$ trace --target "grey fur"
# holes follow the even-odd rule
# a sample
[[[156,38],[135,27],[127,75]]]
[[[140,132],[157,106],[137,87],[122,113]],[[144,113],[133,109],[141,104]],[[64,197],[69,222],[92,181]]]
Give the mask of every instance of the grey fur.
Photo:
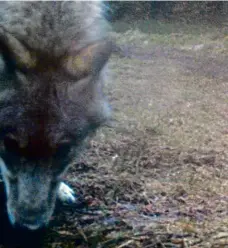
[[[111,53],[111,49],[107,39],[107,26],[101,15],[101,7],[99,2],[70,1],[58,2],[0,2],[0,140],[1,144],[0,155],[2,159],[0,167],[7,194],[7,206],[8,214],[12,224],[17,224],[32,229],[37,229],[48,223],[53,212],[58,191],[62,176],[68,167],[70,162],[75,156],[85,138],[91,134],[110,117],[109,109],[102,92],[104,78],[107,74],[107,69],[105,65]],[[69,71],[64,62],[64,57],[73,56],[72,67]],[[84,60],[81,54],[86,54],[91,46],[92,55]],[[78,59],[83,59],[78,65]]]
[[[77,41],[78,49],[94,41],[104,38],[106,34],[104,27],[105,23],[101,13],[100,2],[74,1],[62,1],[57,2],[53,1],[40,3],[39,1],[35,2],[15,2],[0,2],[0,25],[5,27],[10,32],[17,35],[26,41],[32,48],[44,50],[53,53],[57,55],[69,48],[69,46],[73,41]]]

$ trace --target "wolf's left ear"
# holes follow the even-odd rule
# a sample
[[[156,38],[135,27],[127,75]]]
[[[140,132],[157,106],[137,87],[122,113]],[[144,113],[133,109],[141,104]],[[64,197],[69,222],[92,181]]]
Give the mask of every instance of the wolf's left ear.
[[[36,60],[35,56],[32,55],[27,47],[18,39],[12,34],[8,32],[0,26],[0,52],[3,56],[4,57],[2,58],[7,57],[13,60],[16,66],[24,68],[32,68],[36,66]]]
[[[79,78],[90,75],[98,74],[100,71],[104,66],[108,60],[111,54],[112,50],[112,42],[110,41],[104,40],[106,41],[99,41],[84,48],[80,50],[77,54],[73,55],[70,55],[65,58],[63,62],[63,66],[67,71],[69,73],[73,76],[75,76]]]

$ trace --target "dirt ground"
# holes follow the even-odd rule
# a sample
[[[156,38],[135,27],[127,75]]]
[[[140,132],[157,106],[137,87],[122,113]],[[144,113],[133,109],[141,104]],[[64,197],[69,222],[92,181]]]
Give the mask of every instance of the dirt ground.
[[[131,248],[135,247],[152,248],[191,248],[223,248],[228,247],[228,103],[227,93],[228,73],[227,69],[228,59],[228,22],[220,22],[215,25],[205,24],[191,25],[158,21],[143,21],[135,23],[115,23],[112,35],[117,45],[109,65],[113,79],[105,89],[113,110],[113,120],[110,126],[102,128],[88,145],[83,153],[70,170],[66,179],[75,190],[78,196],[78,203],[73,206],[58,206],[57,212],[50,227],[42,237],[45,247],[63,248],[67,247],[116,248]]]

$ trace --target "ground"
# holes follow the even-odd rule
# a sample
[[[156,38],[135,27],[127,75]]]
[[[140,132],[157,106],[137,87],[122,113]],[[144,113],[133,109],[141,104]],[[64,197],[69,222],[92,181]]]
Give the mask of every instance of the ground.
[[[76,206],[60,206],[48,231],[44,236],[44,247],[83,247],[126,248],[137,247],[150,248],[161,247],[184,248],[188,247],[197,248],[201,247],[220,248],[228,247],[228,108],[227,91],[228,75],[227,71],[228,33],[227,23],[220,21],[215,24],[204,23],[192,25],[159,21],[139,21],[134,23],[124,22],[115,22],[112,37],[116,40],[117,48],[109,63],[113,80],[104,89],[113,109],[113,119],[110,125],[99,130],[97,134],[89,143],[79,160],[75,161],[66,178],[75,190],[79,198]]]

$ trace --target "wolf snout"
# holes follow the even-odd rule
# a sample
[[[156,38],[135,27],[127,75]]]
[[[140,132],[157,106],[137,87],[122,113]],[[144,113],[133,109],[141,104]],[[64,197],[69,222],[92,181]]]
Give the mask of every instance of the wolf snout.
[[[16,214],[15,217],[15,221],[14,226],[22,228],[26,228],[30,230],[35,230],[40,229],[46,226],[48,222],[47,218],[44,216],[23,216]]]
[[[13,225],[19,227],[23,227],[32,230],[38,229],[43,227],[46,226],[50,218],[48,211],[41,208],[39,209],[33,208],[35,209],[26,209],[26,207],[18,207],[20,208],[9,211],[9,216],[10,220]]]

